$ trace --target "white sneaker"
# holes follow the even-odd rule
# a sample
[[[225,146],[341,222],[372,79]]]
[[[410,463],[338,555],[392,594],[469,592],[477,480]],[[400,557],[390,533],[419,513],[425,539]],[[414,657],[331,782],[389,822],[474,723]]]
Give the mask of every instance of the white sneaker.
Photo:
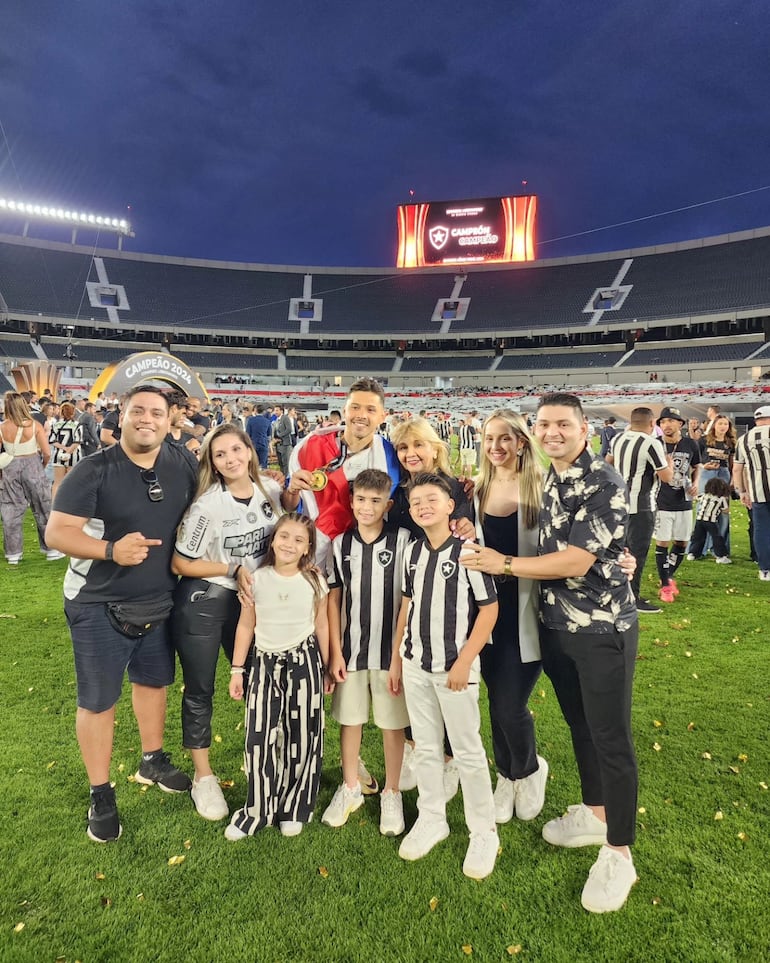
[[[444,820],[427,817],[418,816],[411,830],[403,839],[399,849],[399,856],[403,859],[409,861],[418,860],[426,855],[440,842],[447,838],[450,832],[448,823]]]
[[[549,768],[547,762],[537,755],[538,769],[527,777],[516,781],[515,786],[515,810],[518,820],[529,821],[537,817],[543,809]]]
[[[401,836],[405,828],[402,799],[400,791],[387,790],[380,794],[381,811],[380,816],[380,834],[389,837]]]
[[[759,580],[764,581],[770,581],[770,571],[766,570],[759,570]]]
[[[631,858],[627,858],[621,852],[603,845],[596,861],[592,867],[582,892],[581,901],[583,908],[594,913],[603,913],[619,910],[625,903],[632,887],[638,878]]]
[[[495,819],[496,823],[501,824],[507,823],[512,819],[514,811],[515,782],[505,777],[498,773],[495,790],[493,795],[495,811]]]
[[[732,564],[731,558],[727,556],[722,557],[716,557],[716,564],[727,565]]]
[[[21,553],[16,555],[10,555],[6,556],[8,564],[15,565],[19,563],[22,558]]]
[[[304,827],[303,822],[284,820],[279,822],[279,830],[284,837],[293,837],[299,835],[302,831]]]
[[[359,809],[365,803],[360,782],[352,789],[343,782],[336,791],[329,805],[324,812],[320,822],[335,829],[345,824],[350,814]]]
[[[369,772],[363,760],[359,757],[358,764],[358,777],[362,793],[365,795],[371,795],[376,794],[379,790],[378,782]]]
[[[45,553],[46,555],[46,561],[53,561],[61,559],[66,557],[65,553],[55,550],[49,550]]]
[[[494,869],[499,849],[499,838],[496,830],[470,834],[470,841],[463,865],[463,874],[470,878],[480,880],[489,876]]]
[[[238,841],[247,837],[247,834],[230,822],[224,831],[224,837],[230,841]]]
[[[458,792],[460,780],[460,774],[454,759],[444,762],[443,784],[445,795],[445,801],[449,802]]]
[[[695,555],[692,553],[688,553],[686,557],[686,560],[691,562],[696,560]]]
[[[409,742],[405,742],[403,758],[399,780],[399,791],[408,791],[417,787],[417,777],[415,751],[413,746]]]
[[[228,816],[229,808],[223,794],[216,775],[209,775],[193,781],[191,792],[191,797],[197,812],[202,818],[212,821],[218,821]]]
[[[594,845],[602,845],[606,843],[607,825],[597,818],[589,807],[582,803],[575,805],[569,806],[567,812],[562,816],[548,822],[543,826],[542,835],[545,840],[553,845],[571,848]]]

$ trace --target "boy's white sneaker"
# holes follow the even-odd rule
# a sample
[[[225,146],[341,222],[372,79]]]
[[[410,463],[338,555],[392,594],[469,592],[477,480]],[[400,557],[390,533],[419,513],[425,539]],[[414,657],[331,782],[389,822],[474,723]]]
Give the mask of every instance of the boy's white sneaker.
[[[409,861],[418,860],[426,855],[440,842],[449,836],[450,829],[446,820],[419,816],[412,828],[402,841],[399,850],[399,856],[403,859]]]
[[[543,826],[542,835],[545,840],[553,845],[571,848],[605,844],[607,840],[606,834],[607,830],[606,824],[597,818],[589,807],[582,803],[575,805],[569,806],[567,812],[562,816],[548,822]]]
[[[537,817],[543,809],[549,768],[547,762],[537,755],[538,769],[527,777],[516,781],[515,786],[515,810],[518,820],[529,821]]]
[[[594,913],[602,913],[620,910],[625,903],[632,887],[638,878],[631,858],[627,857],[620,852],[607,846],[603,846],[596,861],[592,867],[582,892],[581,901],[583,908]]]
[[[286,837],[291,837],[299,835],[302,831],[304,827],[304,822],[284,820],[279,822],[279,829],[282,835]]]
[[[405,826],[401,793],[397,791],[389,790],[380,793],[380,804],[381,808],[380,819],[380,834],[389,837],[399,836],[404,832]]]
[[[202,818],[212,821],[218,821],[228,816],[229,808],[223,794],[216,775],[209,775],[193,781],[191,792],[191,797],[197,812]]]
[[[364,799],[360,782],[352,789],[343,782],[336,791],[329,805],[324,812],[320,822],[335,829],[345,824],[349,816],[363,805]]]
[[[513,818],[515,794],[516,785],[514,781],[507,778],[498,773],[495,790],[493,796],[495,812],[495,819],[496,823],[501,824],[507,823]]]
[[[409,742],[405,742],[403,758],[399,780],[399,790],[403,792],[416,788],[417,784],[417,777],[415,751],[413,746]]]
[[[457,794],[459,788],[460,780],[459,770],[453,758],[444,763],[443,782],[445,797],[445,801],[448,802]]]
[[[726,565],[733,564],[731,558],[727,556],[717,557],[715,561],[717,565],[718,564]]]
[[[463,874],[470,878],[480,880],[489,876],[494,869],[499,849],[499,838],[495,829],[487,832],[474,833],[470,834],[470,841],[463,865]]]

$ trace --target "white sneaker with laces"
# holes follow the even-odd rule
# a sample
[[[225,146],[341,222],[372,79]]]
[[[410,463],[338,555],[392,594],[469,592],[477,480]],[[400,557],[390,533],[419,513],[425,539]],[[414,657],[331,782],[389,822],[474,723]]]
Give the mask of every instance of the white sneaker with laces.
[[[399,790],[403,792],[416,788],[417,784],[417,778],[415,752],[414,747],[407,741],[404,747],[404,752],[399,781]]]
[[[632,887],[638,879],[632,859],[607,846],[603,846],[596,861],[592,867],[582,892],[581,905],[590,912],[597,913],[611,912],[621,909],[625,903]]]
[[[285,837],[293,837],[299,835],[302,831],[304,827],[303,822],[284,820],[279,822],[279,827],[281,834]]]
[[[360,782],[352,789],[343,782],[336,791],[329,805],[324,812],[320,822],[326,825],[337,829],[346,823],[349,816],[363,805],[364,799]]]
[[[46,555],[46,560],[51,561],[58,560],[66,557],[65,553],[55,550],[49,550],[45,553]]]
[[[716,564],[727,565],[732,564],[731,558],[727,556],[721,557],[716,557]]]
[[[415,861],[425,856],[440,842],[447,838],[450,832],[448,823],[444,820],[419,816],[412,828],[402,841],[399,850],[399,856],[403,859],[409,861]]]
[[[381,813],[380,818],[380,833],[385,836],[392,837],[401,835],[405,828],[402,799],[400,791],[386,790],[380,794]]]
[[[607,825],[597,818],[589,807],[582,803],[575,805],[569,806],[567,812],[562,816],[548,822],[543,826],[542,835],[545,840],[553,845],[571,848],[594,845],[602,845],[606,843]]]
[[[448,802],[457,794],[460,782],[460,774],[454,759],[450,759],[444,763],[443,783],[445,795],[445,801]]]
[[[529,821],[537,817],[543,809],[549,768],[547,762],[537,755],[538,769],[528,776],[515,782],[515,810],[518,820]]]
[[[493,797],[495,810],[495,823],[502,824],[509,822],[513,817],[514,811],[515,789],[515,782],[505,777],[498,773],[495,789]]]
[[[499,838],[496,830],[486,832],[474,833],[470,834],[470,841],[463,865],[463,874],[470,878],[480,880],[489,876],[494,869],[499,849]]]
[[[759,570],[759,580],[764,581],[770,581],[770,571],[766,570]]]
[[[12,565],[16,565],[20,562],[22,558],[21,553],[16,555],[10,555],[6,556],[7,562]]]
[[[696,560],[695,557],[696,556],[692,553],[688,553],[686,557],[686,560],[691,562]]]
[[[191,797],[197,812],[202,818],[212,821],[218,821],[228,816],[229,809],[216,776],[210,775],[193,781],[191,792]]]

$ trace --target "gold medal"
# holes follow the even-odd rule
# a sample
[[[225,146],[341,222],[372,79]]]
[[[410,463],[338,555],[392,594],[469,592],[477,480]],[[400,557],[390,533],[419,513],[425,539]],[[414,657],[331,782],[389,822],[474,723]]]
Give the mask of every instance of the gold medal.
[[[317,469],[312,472],[310,486],[312,491],[322,491],[328,485],[328,474],[322,469]]]

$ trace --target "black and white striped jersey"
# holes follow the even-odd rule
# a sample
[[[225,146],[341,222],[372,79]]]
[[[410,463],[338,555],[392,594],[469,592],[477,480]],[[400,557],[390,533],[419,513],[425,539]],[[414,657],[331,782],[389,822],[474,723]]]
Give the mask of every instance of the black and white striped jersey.
[[[342,588],[341,626],[342,636],[342,651],[348,671],[389,669],[392,651],[392,643],[401,602],[401,584],[405,552],[412,535],[404,528],[390,529],[384,528],[379,538],[371,544],[362,540],[357,529],[350,530],[334,538],[328,582],[330,589]]]
[[[616,435],[610,440],[610,451],[615,469],[626,482],[629,498],[629,514],[656,511],[657,497],[660,483],[656,472],[667,467],[667,461],[662,442],[653,435],[629,429],[624,432]]]
[[[764,425],[751,428],[738,440],[735,458],[735,462],[744,466],[744,483],[753,502],[761,503],[770,502],[770,425]]]
[[[706,522],[717,522],[721,514],[729,509],[729,505],[725,497],[703,492],[698,499],[696,514],[696,519]]]
[[[497,595],[493,576],[465,569],[459,562],[462,543],[451,535],[439,549],[433,549],[425,538],[412,543],[407,549],[404,570],[403,593],[410,601],[406,628],[401,646],[401,656],[419,665],[425,672],[449,672],[466,642],[474,624],[478,606],[497,602]]]

